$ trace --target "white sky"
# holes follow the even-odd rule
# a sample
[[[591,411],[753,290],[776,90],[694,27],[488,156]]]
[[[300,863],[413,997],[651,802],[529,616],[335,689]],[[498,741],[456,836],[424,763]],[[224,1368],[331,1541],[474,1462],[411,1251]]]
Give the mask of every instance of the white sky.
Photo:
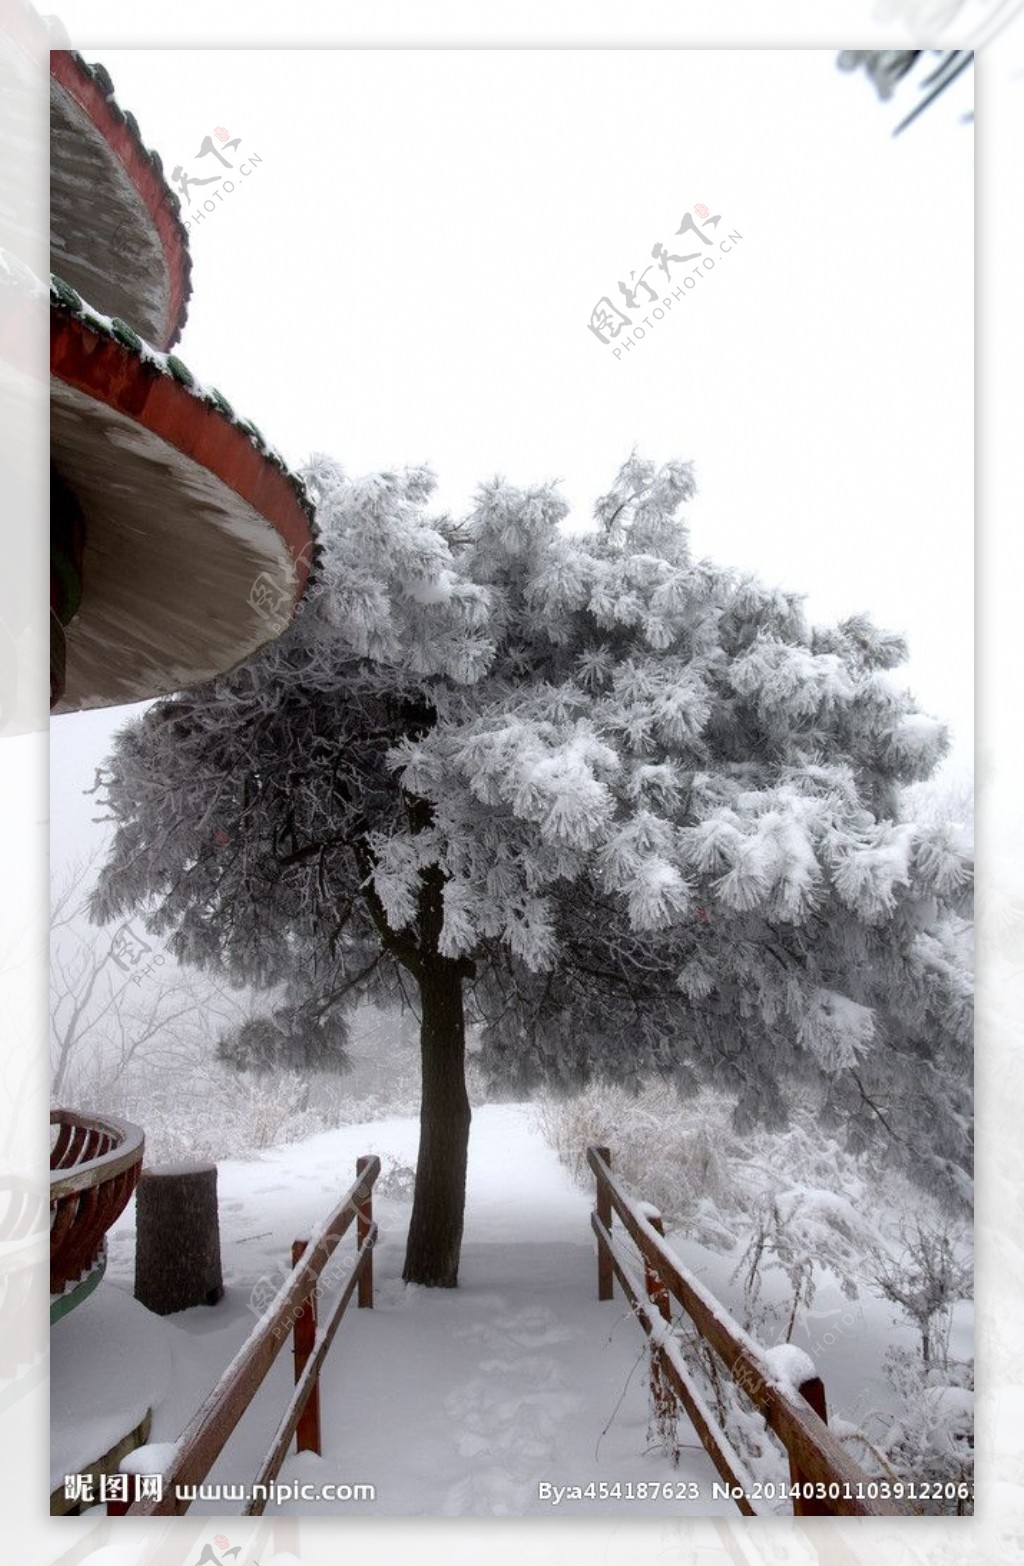
[[[566,50],[86,51],[110,69],[118,94],[169,171],[209,172],[195,157],[204,136],[220,125],[263,161],[192,234],[194,300],[179,353],[203,380],[212,381],[296,465],[315,449],[331,450],[352,471],[426,459],[439,474],[441,503],[461,509],[478,482],[497,471],[520,483],[559,478],[581,523],[633,444],[651,458],[693,457],[702,490],[690,513],[696,551],[806,595],[815,621],[863,610],[911,639],[907,685],[955,731],[954,768],[970,766],[972,710],[972,134],[956,118],[970,100],[972,73],[900,139],[866,78],[837,72],[834,51]],[[590,309],[663,241],[670,248],[682,214],[701,201],[744,239],[620,362],[585,329]],[[52,732],[54,868],[88,850],[94,804],[80,797],[123,710],[56,719]],[[902,114],[917,95],[908,84],[894,105]]]

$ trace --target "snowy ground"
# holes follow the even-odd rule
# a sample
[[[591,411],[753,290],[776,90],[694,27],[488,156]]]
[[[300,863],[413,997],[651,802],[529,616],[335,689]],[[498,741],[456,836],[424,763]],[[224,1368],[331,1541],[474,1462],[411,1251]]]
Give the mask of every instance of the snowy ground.
[[[131,1300],[134,1242],[133,1207],[111,1234],[107,1282],[54,1330],[54,1459],[62,1474],[97,1453],[99,1427],[110,1425],[109,1405],[91,1429],[72,1408],[69,1365],[105,1365],[115,1335],[120,1368],[114,1383],[133,1422],[141,1388],[154,1399],[153,1442],[174,1440],[256,1321],[251,1295],[282,1280],[293,1239],[306,1235],[352,1183],[358,1154],[380,1153],[384,1172],[374,1202],[381,1235],[375,1257],[376,1307],[370,1312],[350,1308],[328,1357],[322,1381],[323,1456],[290,1457],[280,1478],[322,1484],[374,1485],[374,1500],[288,1503],[289,1512],[485,1516],[654,1512],[696,1515],[733,1512],[731,1502],[713,1498],[714,1469],[690,1430],[678,1469],[649,1444],[645,1340],[621,1300],[598,1303],[589,1193],[579,1190],[539,1132],[531,1105],[486,1105],[473,1114],[464,1245],[458,1291],[405,1287],[400,1277],[419,1122],[398,1117],[344,1128],[218,1167],[225,1298],[219,1305],[158,1319]],[[854,1419],[888,1401],[881,1362],[887,1344],[913,1338],[889,1306],[869,1295],[852,1305],[823,1279],[813,1312],[793,1340],[811,1352],[827,1386],[831,1414]],[[211,1482],[245,1484],[257,1469],[290,1391],[291,1356],[287,1346],[210,1476]],[[735,1307],[735,1255],[722,1255],[677,1238],[675,1247],[718,1296]],[[543,1483],[559,1486],[622,1485],[619,1497],[564,1499],[554,1509],[538,1488]],[[675,1485],[670,1499],[627,1499],[626,1486],[657,1480]],[[196,1501],[192,1510],[224,1514],[241,1506]],[[954,1334],[968,1345],[971,1313],[965,1307]],[[341,1252],[355,1249],[351,1232]]]
[[[290,1504],[289,1510],[419,1515],[547,1515],[554,1509],[537,1487],[660,1481],[698,1487],[700,1500],[562,1500],[556,1511],[732,1513],[732,1503],[711,1499],[714,1470],[694,1435],[678,1469],[648,1443],[644,1338],[620,1301],[598,1303],[588,1195],[578,1190],[536,1129],[530,1106],[488,1105],[475,1111],[471,1148],[466,1224],[458,1291],[409,1288],[400,1281],[409,1198],[378,1197],[374,1208],[382,1232],[375,1258],[376,1307],[372,1313],[351,1308],[330,1351],[322,1384],[324,1456],[291,1457],[281,1476],[315,1483],[374,1484],[375,1501]],[[304,1236],[352,1181],[357,1155],[373,1151],[409,1167],[414,1163],[419,1124],[412,1118],[346,1128],[265,1153],[258,1161],[221,1163],[218,1176],[226,1299],[152,1324],[171,1349],[173,1368],[169,1389],[155,1406],[152,1441],[174,1439],[254,1323],[248,1297],[263,1276],[278,1281],[293,1238]],[[287,1348],[209,1478],[241,1483],[252,1477],[285,1401],[292,1366]],[[130,1209],[111,1237],[108,1285],[131,1292],[134,1249],[133,1214]],[[93,1332],[104,1333],[103,1289],[79,1310],[81,1331],[91,1304]],[[193,1509],[224,1513],[224,1503],[196,1503]],[[122,1384],[129,1386],[134,1370],[125,1363]]]

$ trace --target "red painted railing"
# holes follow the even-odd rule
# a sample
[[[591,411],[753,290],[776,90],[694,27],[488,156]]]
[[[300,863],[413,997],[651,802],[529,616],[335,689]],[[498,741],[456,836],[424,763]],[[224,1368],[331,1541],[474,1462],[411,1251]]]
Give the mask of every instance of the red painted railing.
[[[296,1239],[292,1251],[292,1269],[245,1342],[180,1437],[171,1466],[162,1475],[161,1498],[141,1499],[128,1506],[118,1502],[108,1504],[108,1512],[132,1515],[170,1515],[186,1513],[191,1503],[188,1491],[201,1484],[252,1401],[285,1343],[291,1338],[293,1344],[295,1383],[293,1395],[280,1419],[270,1447],[251,1486],[243,1515],[261,1515],[294,1436],[299,1450],[320,1451],[319,1372],[353,1294],[358,1288],[358,1305],[365,1309],[373,1306],[372,1253],[378,1231],[372,1215],[372,1188],[380,1172],[380,1158],[374,1155],[357,1159],[356,1181],[310,1240]],[[353,1221],[357,1223],[357,1249],[344,1286],[323,1322],[318,1323],[318,1287],[333,1253]]]
[[[99,1118],[61,1107],[51,1111],[50,1124],[58,1128],[50,1156],[50,1296],[58,1296],[93,1269],[100,1259],[107,1231],[125,1208],[138,1182],[145,1140],[141,1128],[112,1117]]]
[[[809,1515],[902,1516],[905,1510],[880,1496],[881,1487],[852,1458],[827,1427],[824,1384],[814,1375],[795,1388],[780,1385],[764,1352],[672,1252],[663,1237],[661,1221],[652,1209],[632,1199],[611,1170],[609,1149],[591,1145],[586,1158],[597,1179],[597,1204],[591,1222],[598,1239],[598,1296],[603,1300],[611,1299],[616,1278],[652,1345],[653,1394],[663,1400],[669,1387],[684,1408],[698,1436],[741,1511],[754,1516],[764,1509],[753,1499],[756,1487],[728,1436],[701,1393],[685,1361],[671,1323],[671,1299],[675,1300],[707,1347],[757,1409],[788,1453],[794,1514]],[[633,1258],[612,1230],[613,1210],[642,1258],[643,1279],[633,1269]]]

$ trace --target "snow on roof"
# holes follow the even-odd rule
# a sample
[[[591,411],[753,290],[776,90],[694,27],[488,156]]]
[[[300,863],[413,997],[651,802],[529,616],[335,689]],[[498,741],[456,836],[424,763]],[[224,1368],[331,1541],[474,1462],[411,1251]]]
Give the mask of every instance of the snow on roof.
[[[102,96],[111,119],[118,125],[124,126],[135,144],[139,155],[149,166],[163,191],[161,204],[174,228],[180,252],[182,294],[178,316],[170,341],[174,342],[179,338],[184,327],[192,291],[191,276],[191,259],[186,228],[181,216],[181,201],[167,181],[159,153],[145,144],[137,120],[131,111],[123,109],[117,100],[113,82],[108,70],[101,63],[89,64],[78,51],[69,49],[51,52],[70,61],[77,70],[92,83]],[[67,92],[66,80],[63,86]]]
[[[312,522],[315,510],[314,503],[304,482],[289,466],[281,454],[265,438],[253,421],[240,416],[219,389],[202,383],[176,354],[155,349],[120,318],[107,316],[96,310],[69,284],[55,274],[50,274],[50,308],[75,317],[110,340],[115,341],[161,373],[174,379],[199,401],[213,407],[234,426],[246,434],[256,449],[290,481],[300,503]]]

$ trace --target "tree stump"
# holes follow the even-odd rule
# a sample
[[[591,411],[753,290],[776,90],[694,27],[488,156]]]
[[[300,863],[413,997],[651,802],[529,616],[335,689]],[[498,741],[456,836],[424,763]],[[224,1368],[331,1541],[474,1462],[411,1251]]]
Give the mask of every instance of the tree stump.
[[[217,1197],[217,1168],[212,1162],[156,1166],[143,1171],[136,1192],[137,1235],[134,1297],[154,1313],[168,1314],[200,1304],[214,1305],[223,1297]]]

